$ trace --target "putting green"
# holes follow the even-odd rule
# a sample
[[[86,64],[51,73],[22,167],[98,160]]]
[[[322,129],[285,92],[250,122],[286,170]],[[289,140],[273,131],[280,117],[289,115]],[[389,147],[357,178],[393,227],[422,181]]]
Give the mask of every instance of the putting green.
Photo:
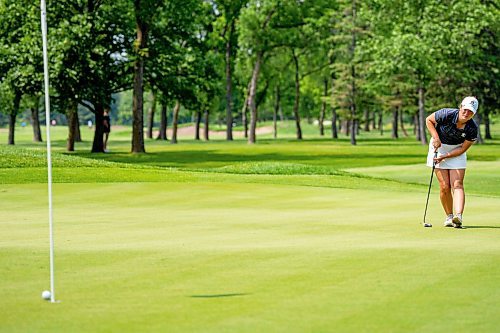
[[[62,302],[54,305],[40,299],[41,290],[49,289],[47,199],[46,184],[0,184],[0,289],[4,292],[0,302],[0,332],[102,332],[119,331],[138,332],[429,332],[495,332],[500,325],[499,300],[500,257],[498,197],[469,195],[465,220],[468,229],[458,230],[441,227],[442,213],[434,191],[428,214],[435,228],[427,229],[420,226],[426,194],[422,186],[403,191],[389,187],[345,188],[266,183],[247,183],[243,176],[236,175],[222,183],[200,179],[187,182],[112,183],[54,183],[56,262],[56,297]]]

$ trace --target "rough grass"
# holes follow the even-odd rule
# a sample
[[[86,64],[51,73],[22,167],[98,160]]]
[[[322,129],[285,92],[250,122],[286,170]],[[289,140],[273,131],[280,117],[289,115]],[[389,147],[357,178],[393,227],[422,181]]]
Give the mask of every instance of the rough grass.
[[[0,332],[420,332],[496,332],[499,326],[500,268],[500,231],[499,142],[473,147],[469,153],[470,167],[466,176],[467,204],[464,230],[441,228],[442,214],[434,184],[428,215],[435,228],[423,229],[421,224],[430,171],[424,164],[426,149],[412,139],[390,140],[373,133],[362,136],[355,148],[344,138],[336,142],[315,137],[301,142],[294,141],[292,127],[282,129],[287,138],[278,141],[263,138],[254,147],[241,140],[202,142],[181,138],[180,145],[147,141],[148,155],[131,155],[127,129],[113,129],[110,154],[88,154],[89,140],[77,145],[77,153],[64,153],[64,129],[54,129],[54,210],[56,253],[56,297],[62,302],[54,305],[40,299],[41,290],[49,289],[46,169],[43,144],[30,143],[30,132],[19,134],[17,147],[0,146],[0,288],[4,294],[0,301]]]

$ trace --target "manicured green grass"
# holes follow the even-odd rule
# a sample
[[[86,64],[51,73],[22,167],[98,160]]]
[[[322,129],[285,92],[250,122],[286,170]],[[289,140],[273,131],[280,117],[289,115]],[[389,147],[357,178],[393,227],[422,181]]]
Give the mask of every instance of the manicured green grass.
[[[54,212],[56,255],[56,298],[62,302],[53,304],[40,299],[41,290],[49,289],[47,193],[44,145],[30,143],[30,133],[20,133],[17,147],[0,146],[0,291],[0,332],[415,332],[496,332],[499,326],[500,270],[500,202],[499,147],[497,141],[471,147],[465,185],[468,192],[464,231],[441,227],[443,216],[438,200],[437,183],[433,187],[428,214],[435,227],[426,230],[421,224],[430,172],[423,164],[426,149],[412,139],[390,140],[375,133],[363,134],[355,148],[345,138],[335,141],[313,137],[300,143],[293,139],[263,139],[253,146],[243,140],[200,142],[181,137],[179,145],[147,140],[147,155],[131,155],[128,129],[113,129],[110,154],[88,154],[89,140],[77,145],[77,153],[64,153],[64,130],[58,127],[54,132]]]

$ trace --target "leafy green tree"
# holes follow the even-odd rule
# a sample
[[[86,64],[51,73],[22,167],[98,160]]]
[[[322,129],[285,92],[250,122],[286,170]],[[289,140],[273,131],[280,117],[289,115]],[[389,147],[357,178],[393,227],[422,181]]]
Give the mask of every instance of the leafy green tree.
[[[428,99],[431,106],[442,105],[439,99],[443,101],[459,100],[465,92],[473,94],[473,86],[471,79],[483,62],[482,49],[479,45],[481,32],[485,32],[493,21],[488,14],[488,7],[480,1],[457,1],[441,2],[422,0],[410,2],[400,1],[373,0],[365,3],[365,15],[374,36],[365,45],[373,60],[371,67],[375,67],[380,75],[380,79],[395,89],[392,78],[397,77],[408,83],[413,83],[418,97],[418,118],[419,138],[423,145],[427,143],[424,121],[427,114],[425,110]],[[452,91],[441,88],[446,85],[453,86]],[[436,92],[444,93],[440,97]]]
[[[434,96],[437,104],[453,101],[458,104],[465,95],[474,95],[478,97],[481,105],[475,119],[480,123],[485,122],[485,138],[491,138],[489,131],[489,114],[499,109],[499,97],[498,92],[500,88],[500,60],[499,53],[500,13],[499,6],[490,1],[455,1],[448,6],[447,11],[440,13],[439,17],[451,22],[451,27],[445,37],[445,42],[455,47],[442,50],[446,54],[447,72],[438,73],[438,78],[433,86]],[[482,135],[478,141],[482,143]]]
[[[240,14],[242,9],[249,0],[215,0],[211,3],[218,16],[214,24],[214,33],[219,36],[220,40],[218,44],[223,44],[219,48],[224,50],[225,80],[226,121],[226,140],[233,140],[233,135],[232,131],[233,123],[233,79],[234,63],[238,48],[238,41],[237,26]]]
[[[104,152],[103,141],[103,111],[111,105],[111,94],[131,87],[127,54],[127,44],[130,39],[131,9],[127,1],[116,1],[112,3],[96,0],[82,1],[63,1],[52,3],[47,13],[47,20],[49,28],[49,55],[51,63],[51,85],[54,91],[54,106],[61,112],[67,112],[69,127],[68,149],[72,149],[78,123],[77,112],[78,103],[84,106],[95,115],[95,130],[91,152]]]
[[[8,144],[15,145],[15,131],[16,117],[19,112],[23,96],[34,96],[40,92],[43,78],[43,67],[41,50],[40,23],[39,10],[37,6],[29,1],[5,1],[0,4],[0,83],[4,98],[12,98],[10,102],[6,101],[4,110],[9,114],[9,127]]]
[[[362,9],[362,2],[354,0],[338,0],[338,9],[334,14],[332,18],[332,32],[330,40],[331,44],[331,62],[334,96],[334,102],[340,113],[346,120],[346,134],[350,134],[350,143],[355,146],[357,142],[356,137],[360,120],[359,114],[363,88],[362,79],[364,75],[362,71],[363,67],[361,63],[361,53],[360,44],[366,33],[362,17],[358,14]]]
[[[166,106],[171,103],[175,104],[173,112],[173,129],[176,133],[178,117],[181,110],[181,105],[188,106],[196,105],[197,95],[202,90],[202,86],[210,84],[212,77],[206,76],[207,64],[212,61],[205,53],[210,51],[207,42],[211,22],[213,18],[210,5],[196,0],[184,1],[167,1],[161,6],[155,8],[155,19],[148,22],[148,41],[147,54],[144,58],[144,81],[154,90],[158,91],[162,106],[162,120],[160,124],[160,134],[166,138]],[[177,139],[175,133],[170,143],[176,143]],[[150,11],[155,7],[151,4]]]
[[[250,2],[242,11],[240,18],[241,20],[239,28],[239,43],[243,49],[242,52],[246,52],[251,60],[252,66],[251,77],[248,86],[248,94],[246,104],[250,111],[250,130],[248,140],[249,143],[256,143],[257,108],[257,102],[256,98],[257,94],[259,77],[265,54],[275,47],[272,43],[274,32],[271,25],[271,21],[278,11],[282,1],[269,1],[263,2],[255,0]]]

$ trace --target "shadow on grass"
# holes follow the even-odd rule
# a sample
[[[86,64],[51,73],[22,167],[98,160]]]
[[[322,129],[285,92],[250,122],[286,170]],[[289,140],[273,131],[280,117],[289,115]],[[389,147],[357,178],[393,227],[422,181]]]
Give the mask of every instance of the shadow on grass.
[[[229,293],[227,294],[216,294],[198,295],[191,295],[188,297],[193,298],[223,298],[232,297],[245,296],[250,294],[244,293]]]

